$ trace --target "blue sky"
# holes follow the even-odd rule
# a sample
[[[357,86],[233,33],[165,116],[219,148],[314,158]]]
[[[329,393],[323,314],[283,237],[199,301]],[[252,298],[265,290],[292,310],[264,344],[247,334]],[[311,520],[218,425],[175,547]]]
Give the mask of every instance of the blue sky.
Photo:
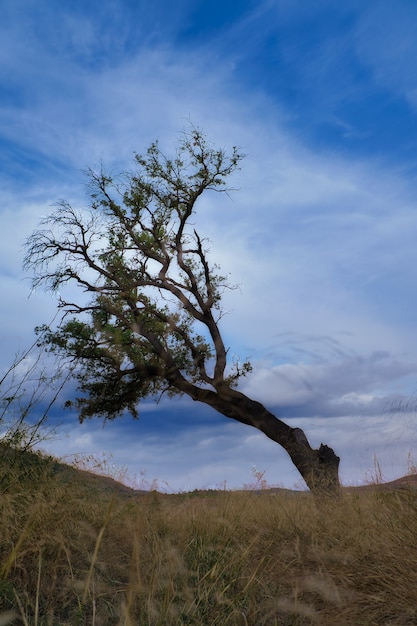
[[[315,446],[325,441],[341,455],[342,481],[358,483],[372,475],[376,458],[387,480],[405,473],[409,456],[416,459],[417,326],[416,322],[417,248],[417,71],[416,4],[405,0],[357,2],[266,0],[217,1],[187,0],[149,2],[121,0],[80,1],[3,0],[0,27],[0,283],[2,290],[0,368],[4,368],[33,340],[33,327],[52,318],[57,303],[51,295],[36,291],[29,299],[30,283],[22,270],[23,242],[59,198],[81,207],[86,204],[83,170],[102,162],[113,172],[131,168],[133,152],[142,152],[156,137],[168,153],[188,120],[201,127],[215,144],[226,147],[238,144],[247,155],[232,183],[239,190],[226,197],[203,197],[196,220],[200,232],[211,238],[213,258],[240,288],[227,294],[222,329],[231,354],[250,356],[255,370],[241,388],[292,424],[304,428]],[[81,426],[70,412],[53,418],[61,423],[56,439],[44,445],[57,454],[112,453],[114,463],[178,489],[228,484],[232,488],[252,481],[252,467],[265,471],[268,482],[288,486],[300,482],[284,451],[257,432],[184,400],[144,404],[139,423],[126,419],[105,426],[94,420]]]

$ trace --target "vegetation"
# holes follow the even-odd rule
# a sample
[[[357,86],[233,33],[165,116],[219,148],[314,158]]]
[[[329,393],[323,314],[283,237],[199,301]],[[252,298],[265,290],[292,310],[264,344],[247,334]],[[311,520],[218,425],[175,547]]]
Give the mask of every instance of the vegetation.
[[[11,365],[0,374],[0,441],[20,450],[29,450],[48,437],[52,429],[48,431],[47,420],[50,411],[57,401],[62,390],[66,383],[71,377],[71,371],[62,372],[58,367],[52,375],[48,370],[44,358],[45,349],[41,345],[43,340],[41,335],[38,342],[33,343],[28,349],[16,355]]]
[[[4,445],[0,457],[1,520],[0,551],[0,623],[36,626],[113,625],[136,626],[207,625],[230,626],[315,625],[413,625],[417,623],[416,587],[417,497],[415,490],[344,490],[336,506],[334,500],[313,498],[308,493],[238,492],[197,492],[190,494],[165,495],[154,492],[136,494],[105,479],[94,478],[34,452],[20,452]],[[10,454],[16,459],[10,470]]]
[[[198,233],[194,224],[197,205],[202,194],[228,191],[227,181],[243,157],[235,147],[229,155],[211,146],[199,130],[193,128],[179,141],[174,158],[167,158],[154,142],[144,156],[136,155],[136,171],[115,180],[104,172],[89,171],[91,210],[77,211],[64,201],[60,202],[56,211],[42,222],[42,228],[34,232],[27,245],[26,267],[34,271],[34,283],[58,293],[62,322],[58,330],[42,329],[46,345],[56,354],[67,359],[79,382],[78,408],[82,419],[97,415],[111,420],[127,410],[136,416],[140,399],[157,394],[184,394],[213,408],[225,416],[258,429],[285,449],[311,490],[339,490],[339,457],[325,444],[314,450],[301,429],[291,427],[237,389],[239,379],[251,370],[249,361],[228,362],[229,351],[221,334],[222,294],[231,285],[209,258],[206,241]],[[65,287],[68,283],[79,287],[81,296],[74,302],[74,291],[65,299]]]

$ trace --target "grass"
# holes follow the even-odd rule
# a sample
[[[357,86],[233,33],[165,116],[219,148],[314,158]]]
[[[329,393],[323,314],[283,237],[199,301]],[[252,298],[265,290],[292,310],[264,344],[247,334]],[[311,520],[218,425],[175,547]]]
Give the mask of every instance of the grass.
[[[21,453],[4,449],[0,466],[0,625],[136,626],[205,625],[219,626],[328,625],[415,625],[417,621],[417,493],[412,490],[350,490],[337,501],[315,501],[309,494],[237,492],[203,492],[169,495],[152,492],[136,495],[114,484],[33,453]]]

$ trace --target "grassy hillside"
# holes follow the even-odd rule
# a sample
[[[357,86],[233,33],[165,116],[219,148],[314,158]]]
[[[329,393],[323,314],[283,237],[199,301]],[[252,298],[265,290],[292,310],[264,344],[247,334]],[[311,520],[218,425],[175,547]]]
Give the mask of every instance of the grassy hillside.
[[[417,625],[417,493],[412,487],[346,491],[338,501],[317,502],[308,494],[261,492],[214,492],[172,495],[135,493],[113,481],[89,475],[45,457],[3,448],[0,463],[0,625],[13,624],[48,625],[142,625],[266,626],[279,625]]]

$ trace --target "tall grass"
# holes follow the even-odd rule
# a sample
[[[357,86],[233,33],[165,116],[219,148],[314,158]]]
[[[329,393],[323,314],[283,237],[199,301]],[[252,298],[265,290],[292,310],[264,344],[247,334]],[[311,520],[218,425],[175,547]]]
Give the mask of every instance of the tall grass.
[[[101,487],[73,469],[64,470],[54,460],[28,454],[13,466],[13,475],[1,481],[0,512],[0,624],[126,626],[212,625],[217,626],[328,625],[415,625],[417,621],[417,493],[412,491],[361,491],[344,493],[338,501],[316,501],[308,494],[274,494],[270,492],[212,492],[171,495],[152,493],[135,496]]]

